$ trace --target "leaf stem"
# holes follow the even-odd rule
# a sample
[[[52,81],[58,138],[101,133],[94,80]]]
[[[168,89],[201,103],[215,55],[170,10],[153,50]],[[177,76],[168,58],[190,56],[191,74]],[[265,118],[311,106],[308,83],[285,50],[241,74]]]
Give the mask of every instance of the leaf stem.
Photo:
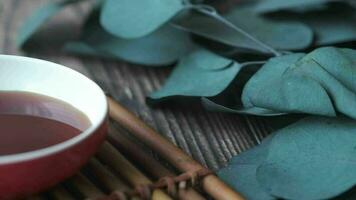
[[[245,62],[241,63],[241,67],[245,67],[251,65],[255,65],[264,64],[268,61],[247,61],[249,62]]]
[[[202,4],[198,5],[193,5],[195,4],[187,3],[186,1],[184,2],[186,9],[190,9],[195,10],[206,15],[215,19],[221,22],[225,25],[231,28],[240,33],[254,42],[265,49],[270,52],[276,56],[278,56],[282,55],[282,54],[273,48],[259,40],[247,32],[240,28],[235,25],[229,21],[227,20],[218,13],[214,7],[207,5]]]

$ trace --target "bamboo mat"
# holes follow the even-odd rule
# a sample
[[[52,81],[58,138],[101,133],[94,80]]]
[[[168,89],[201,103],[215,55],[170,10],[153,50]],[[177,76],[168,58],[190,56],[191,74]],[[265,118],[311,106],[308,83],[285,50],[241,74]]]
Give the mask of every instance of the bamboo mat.
[[[15,44],[17,31],[26,17],[32,13],[35,9],[51,0],[3,0],[3,12],[0,12],[0,54],[24,55],[56,62],[76,70],[92,79],[109,92],[113,97],[155,129],[198,161],[213,170],[217,170],[226,164],[231,157],[255,145],[268,134],[270,128],[258,118],[227,114],[205,112],[202,108],[189,108],[170,106],[164,106],[156,108],[147,107],[144,97],[161,86],[172,68],[148,68],[117,61],[104,60],[93,58],[72,56],[60,51],[60,40],[52,40],[53,34],[63,36],[79,33],[79,28],[88,7],[84,5],[66,9],[48,23],[38,35],[40,42],[35,50],[25,53],[16,48]],[[59,194],[60,199],[87,199],[91,194],[98,195],[107,194],[111,191],[118,188],[118,183],[132,187],[119,172],[109,166],[96,155],[95,169],[103,169],[110,173],[103,172],[115,182],[104,180],[94,175],[92,162],[85,166],[80,174],[68,180],[47,192],[32,198],[36,199],[57,199]],[[157,180],[159,174],[153,170],[141,170],[143,165],[133,161],[135,166],[153,181]],[[143,148],[150,158],[161,160],[150,149]],[[119,132],[119,127],[113,124],[114,132]],[[125,157],[130,158],[129,154],[123,153]],[[166,168],[166,164],[162,162]]]

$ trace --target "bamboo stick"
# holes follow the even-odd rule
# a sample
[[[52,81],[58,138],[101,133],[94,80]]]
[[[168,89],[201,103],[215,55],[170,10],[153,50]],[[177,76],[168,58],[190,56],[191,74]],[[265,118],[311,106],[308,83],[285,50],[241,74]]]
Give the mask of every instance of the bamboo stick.
[[[111,118],[113,119],[126,129],[136,136],[141,141],[154,150],[178,169],[183,172],[190,172],[199,170],[204,167],[199,163],[193,159],[187,154],[173,144],[147,125],[136,116],[118,103],[113,100],[112,98],[108,97],[109,109],[109,113]],[[239,194],[214,175],[209,175],[204,177],[202,181],[202,185],[203,189],[215,199],[224,200],[244,200],[244,198]]]
[[[95,158],[92,158],[87,165],[87,166],[92,174],[97,178],[100,183],[104,185],[104,187],[113,192],[117,190],[125,192],[130,190],[130,188],[116,176],[109,171],[100,161]],[[132,200],[139,200],[139,198],[137,197],[133,197]]]
[[[37,195],[27,198],[27,200],[45,200],[45,197]]]
[[[73,187],[82,195],[86,198],[94,199],[98,198],[106,196],[105,195],[105,194],[97,188],[94,184],[90,182],[90,180],[86,178],[83,174],[79,173],[73,177],[70,178],[68,184]]]
[[[58,200],[75,200],[75,199],[66,189],[59,185],[53,188],[49,191],[49,195],[51,196],[51,199]]]
[[[131,157],[142,165],[146,171],[150,173],[157,178],[174,175],[168,169],[164,167],[145,151],[137,144],[133,142],[122,133],[121,132],[125,130],[115,130],[111,125],[108,130],[108,141],[109,141],[117,148],[128,156]]]
[[[134,186],[147,185],[151,184],[152,182],[134,166],[119,152],[109,143],[105,142],[101,147],[98,152],[98,155],[99,159],[104,161],[107,165],[111,167],[117,172],[124,178]],[[152,200],[171,200],[173,199],[169,196],[163,191],[159,189],[155,189],[152,194]]]
[[[104,185],[105,187],[106,188],[112,192],[113,191],[118,189],[121,191],[128,191],[130,190],[128,186],[120,180],[113,174],[95,158],[92,158],[87,165],[90,171],[100,183]]]
[[[108,138],[111,143],[116,147],[121,150],[127,155],[132,158],[145,168],[146,171],[150,173],[156,178],[161,178],[167,176],[177,176],[170,171],[156,160],[150,155],[146,152],[138,145],[129,139],[123,134],[119,132],[124,130],[114,132],[113,128],[110,126]],[[202,200],[206,199],[202,196],[192,188],[188,188],[186,189],[180,189],[178,192],[178,197],[183,200],[187,199],[192,200]]]

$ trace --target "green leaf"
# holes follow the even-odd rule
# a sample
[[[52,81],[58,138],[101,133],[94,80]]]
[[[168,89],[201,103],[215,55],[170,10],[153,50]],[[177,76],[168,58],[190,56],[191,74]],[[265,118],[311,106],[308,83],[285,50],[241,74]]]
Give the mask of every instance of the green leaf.
[[[240,154],[237,156],[233,157],[228,166],[218,171],[218,176],[232,187],[237,191],[241,193],[246,199],[251,200],[275,200],[276,198],[264,191],[260,186],[256,178],[256,171],[259,165],[263,162],[267,155],[271,139],[274,136],[269,136],[258,146]]]
[[[307,10],[295,10],[292,12],[281,12],[272,14],[273,19],[284,19],[295,20],[300,21],[306,24],[312,29],[315,34],[315,39],[314,44],[318,46],[327,45],[352,41],[356,41],[356,10],[347,4],[343,3],[334,3],[318,7],[314,7]]]
[[[267,192],[275,196],[288,199],[301,199],[305,200],[326,199],[334,197],[348,190],[354,186],[356,182],[356,175],[355,171],[356,161],[356,151],[355,147],[356,141],[356,123],[352,120],[344,118],[308,117],[277,132],[270,143],[267,156],[263,163],[258,167],[256,175],[259,183]]]
[[[94,48],[86,43],[81,41],[72,41],[74,42],[69,42],[65,44],[64,49],[65,51],[81,55],[94,56],[98,56],[104,58],[115,59],[116,57],[107,53],[99,51]]]
[[[201,102],[204,107],[205,108],[210,111],[224,112],[231,113],[244,114],[248,114],[264,116],[268,116],[283,115],[284,113],[274,111],[256,107],[244,108],[242,104],[241,99],[242,88],[251,77],[262,65],[265,61],[254,61],[252,62],[247,62],[241,63],[241,69],[238,73],[236,77],[224,91],[220,93],[216,96],[208,98],[209,97],[202,97]]]
[[[355,10],[348,6],[340,4],[341,5],[332,5],[326,8],[305,13],[302,13],[296,16],[298,18],[302,21],[307,24],[312,28],[316,35],[315,45],[327,45],[351,41],[356,41],[356,14]]]
[[[150,100],[161,100],[165,98],[177,96],[203,97],[214,96],[223,91],[235,77],[241,68],[239,64],[229,59],[225,58],[203,49],[199,49],[186,57],[182,58],[162,88],[149,96]]]
[[[80,2],[80,0],[61,0],[63,1],[51,2],[40,8],[31,16],[26,20],[20,28],[19,31],[16,42],[17,47],[22,47],[31,37],[41,26],[44,23],[51,17],[61,10],[64,7],[70,4]]]
[[[355,200],[356,198],[356,189],[355,187],[350,190],[334,198],[330,199],[331,200]]]
[[[119,37],[128,39],[142,37],[151,33],[171,19],[175,15],[184,8],[183,1],[181,0],[105,0],[101,13],[100,21],[103,27],[110,33]]]
[[[101,56],[112,58],[121,59],[133,63],[154,66],[159,66],[171,64],[194,49],[194,46],[188,34],[180,30],[175,29],[168,24],[163,26],[147,36],[135,39],[124,39],[116,37],[106,32],[100,25],[98,21],[98,13],[94,12],[85,25],[80,45],[70,47],[66,46],[66,50],[81,54]]]
[[[337,111],[356,120],[356,51],[351,49],[343,49],[331,47],[323,47],[315,50],[307,55],[301,54],[293,54],[270,59],[247,83],[243,90],[242,101],[245,108],[258,107],[281,112],[294,113],[304,113],[329,116],[336,116]]]
[[[263,139],[261,143],[254,147],[246,151],[241,153],[230,160],[230,165],[239,165],[243,164],[260,165],[264,161],[268,154],[270,144],[273,139],[274,136],[275,138],[276,133],[274,133],[267,136],[267,137]]]
[[[278,130],[285,127],[302,119],[310,115],[302,114],[284,114],[286,115],[275,116],[264,118],[264,122],[269,125],[267,126],[273,130],[273,131]]]
[[[265,18],[254,14],[249,6],[243,6],[241,5],[226,15],[225,18],[239,28],[243,30],[259,40],[272,47],[283,50],[293,50],[305,48],[312,44],[313,34],[309,27],[297,21],[279,20],[278,21]],[[188,16],[176,22],[177,25],[186,30],[198,35],[220,42],[224,44],[244,49],[266,53],[270,53],[265,48],[241,33],[225,25],[218,20],[211,17],[202,15],[195,12],[193,12]]]
[[[202,97],[201,100],[203,106],[208,110],[213,111],[230,113],[243,114],[251,115],[264,116],[274,116],[283,115],[286,113],[283,113],[275,111],[257,107],[243,108],[243,106],[239,106],[239,107],[236,106],[233,108],[228,107],[217,103],[208,98],[204,97]]]
[[[308,6],[312,6],[328,2],[329,0],[260,0],[256,6],[255,9],[256,12],[260,13],[264,13],[277,11],[282,10],[297,8],[304,8]]]

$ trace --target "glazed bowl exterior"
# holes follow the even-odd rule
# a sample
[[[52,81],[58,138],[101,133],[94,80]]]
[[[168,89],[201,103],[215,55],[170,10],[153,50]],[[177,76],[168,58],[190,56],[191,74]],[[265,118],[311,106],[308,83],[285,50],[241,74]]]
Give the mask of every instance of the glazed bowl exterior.
[[[76,173],[88,160],[96,151],[105,138],[107,130],[107,123],[108,107],[105,95],[101,89],[92,81],[78,72],[61,65],[46,61],[32,58],[6,55],[0,55],[0,91],[17,91],[32,92],[44,95],[58,99],[68,103],[85,114],[91,122],[90,126],[80,134],[70,139],[58,144],[45,148],[23,153],[0,156],[0,199],[18,199],[31,195],[49,188]]]

